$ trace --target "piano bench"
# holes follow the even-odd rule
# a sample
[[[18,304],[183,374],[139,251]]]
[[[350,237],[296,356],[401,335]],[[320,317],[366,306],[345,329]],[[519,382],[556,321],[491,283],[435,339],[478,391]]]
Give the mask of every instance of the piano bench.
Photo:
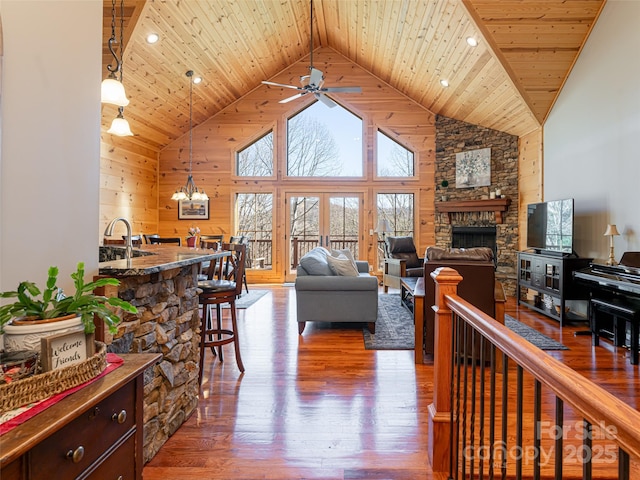
[[[621,346],[625,343],[626,327],[629,323],[631,332],[630,350],[630,363],[634,365],[638,364],[639,350],[640,316],[640,303],[637,303],[616,298],[612,299],[604,299],[592,298],[590,302],[590,321],[592,336],[592,344],[595,346],[599,345],[599,337],[603,320],[599,313],[607,314],[613,317],[614,341],[614,346]]]

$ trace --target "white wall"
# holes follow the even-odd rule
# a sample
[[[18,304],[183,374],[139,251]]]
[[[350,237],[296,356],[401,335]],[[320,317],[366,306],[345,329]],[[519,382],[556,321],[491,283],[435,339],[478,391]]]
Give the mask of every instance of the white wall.
[[[640,59],[640,0],[609,0],[606,5],[544,127],[544,200],[575,197],[576,219],[576,251],[582,257],[592,257],[604,261],[608,256],[608,238],[602,237],[608,223],[616,224],[621,235],[615,238],[616,261],[626,251],[640,251]]]
[[[101,76],[102,0],[3,0],[0,4],[4,45],[1,112],[2,137],[0,163],[0,291],[13,290],[20,281],[28,279],[43,285],[49,265],[57,265],[60,269],[61,286],[69,291],[72,284],[69,276],[78,261],[84,261],[88,275],[97,273],[99,194],[100,89]]]

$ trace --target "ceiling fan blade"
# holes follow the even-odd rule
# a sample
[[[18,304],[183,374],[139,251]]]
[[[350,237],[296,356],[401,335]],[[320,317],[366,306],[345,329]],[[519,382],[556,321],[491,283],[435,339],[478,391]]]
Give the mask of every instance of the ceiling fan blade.
[[[311,85],[320,86],[323,80],[323,72],[317,69],[311,67],[311,71],[309,83]]]
[[[302,92],[295,95],[284,99],[279,101],[279,103],[284,104],[301,97],[302,96],[307,92]]]
[[[361,93],[362,91],[361,87],[330,87],[326,88],[322,88],[321,91],[324,92],[345,93]]]
[[[320,101],[330,108],[334,108],[337,104],[332,100],[324,95],[320,93],[315,93],[314,96]]]
[[[266,81],[262,81],[263,84],[269,85],[276,86],[280,87],[293,89],[300,90],[300,87],[285,84],[281,84],[273,82]]]

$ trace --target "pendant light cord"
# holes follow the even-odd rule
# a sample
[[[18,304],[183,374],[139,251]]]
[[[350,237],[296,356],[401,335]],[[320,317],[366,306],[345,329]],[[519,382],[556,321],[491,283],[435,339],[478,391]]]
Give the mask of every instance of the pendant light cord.
[[[194,72],[190,69],[186,74],[189,78],[190,82],[189,103],[189,176],[193,175],[192,174],[192,153],[193,143],[192,139],[193,135],[192,128],[192,105],[193,79],[192,77]]]

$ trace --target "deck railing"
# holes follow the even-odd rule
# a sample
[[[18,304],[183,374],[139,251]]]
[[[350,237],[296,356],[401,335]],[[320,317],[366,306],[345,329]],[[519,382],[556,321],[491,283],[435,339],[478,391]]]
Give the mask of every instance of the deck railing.
[[[454,269],[441,268],[431,274],[436,283],[435,303],[434,386],[433,402],[429,407],[429,454],[434,471],[453,479],[464,478],[554,478],[558,480],[565,478],[616,478],[626,480],[640,477],[640,413],[569,367],[525,340],[457,295],[457,285],[462,279]]]
[[[268,239],[264,240],[258,240],[250,239],[247,268],[271,268],[273,255],[272,240]],[[294,237],[291,244],[291,270],[297,267],[300,258],[311,250],[319,245],[318,239],[301,239]],[[358,240],[352,239],[338,239],[332,238],[330,248],[339,249],[350,249],[356,258],[358,258]],[[383,242],[379,240],[378,245],[381,259],[383,251]]]

